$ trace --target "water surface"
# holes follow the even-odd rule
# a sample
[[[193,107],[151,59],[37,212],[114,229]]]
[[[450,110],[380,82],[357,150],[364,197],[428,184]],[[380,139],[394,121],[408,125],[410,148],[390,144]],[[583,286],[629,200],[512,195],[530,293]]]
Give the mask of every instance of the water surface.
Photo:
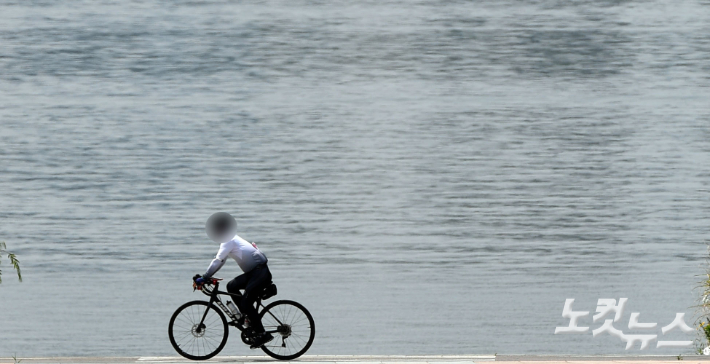
[[[560,316],[565,298],[576,298],[575,309],[594,311],[597,298],[630,298],[623,320],[615,327],[625,329],[630,312],[641,312],[641,322],[670,323],[678,311],[691,316],[697,295],[692,290],[703,267],[710,219],[710,4],[706,1],[213,1],[61,1],[3,1],[0,11],[0,236],[21,259],[25,281],[18,284],[5,263],[0,299],[0,356],[99,355],[175,355],[167,338],[167,319],[182,302],[203,297],[191,290],[190,276],[203,272],[217,248],[204,236],[204,220],[221,209],[237,216],[241,236],[256,242],[267,254],[280,297],[304,303],[316,317],[317,337],[310,354],[640,353],[615,338],[551,334],[568,322]],[[233,336],[223,355],[254,355]],[[217,274],[227,279],[239,273],[233,262]],[[677,354],[678,350],[647,349],[643,354]],[[664,339],[694,339],[681,333]]]

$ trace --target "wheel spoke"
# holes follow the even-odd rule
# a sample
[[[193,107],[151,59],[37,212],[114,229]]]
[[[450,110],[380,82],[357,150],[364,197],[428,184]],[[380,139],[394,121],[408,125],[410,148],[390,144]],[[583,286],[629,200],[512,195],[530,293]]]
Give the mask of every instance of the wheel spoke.
[[[213,325],[214,324],[222,320],[220,318],[218,315],[217,317],[213,318],[209,323],[205,322],[205,326],[208,327],[212,327]],[[210,319],[209,315],[208,318],[204,321],[210,320]]]
[[[190,321],[186,318],[183,316],[178,316],[176,322],[179,320],[190,327],[192,327],[194,324],[194,322]]]
[[[289,324],[292,326],[293,326],[298,323],[305,320],[309,320],[308,319],[305,315],[300,315],[304,317],[302,317],[295,321],[293,321]]]
[[[303,340],[300,335],[294,334],[292,332],[292,335],[288,337],[291,338],[291,337],[295,339],[301,343],[305,346],[306,342],[306,341]]]
[[[177,342],[179,347],[187,347],[187,346],[192,338],[192,336],[191,335],[181,338],[178,342],[176,339],[176,343]]]

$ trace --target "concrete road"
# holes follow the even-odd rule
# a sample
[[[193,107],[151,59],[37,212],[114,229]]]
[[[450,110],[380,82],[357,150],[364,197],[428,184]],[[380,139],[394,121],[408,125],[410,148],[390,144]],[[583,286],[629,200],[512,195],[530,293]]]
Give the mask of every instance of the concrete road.
[[[654,355],[640,356],[583,356],[561,355],[501,355],[465,355],[391,356],[340,355],[336,356],[316,355],[305,355],[298,359],[291,361],[299,364],[486,364],[482,362],[504,361],[508,364],[563,364],[574,361],[583,361],[587,364],[598,362],[605,364],[642,364],[646,361],[650,364],[679,364],[680,359],[685,364],[695,363],[710,364],[710,356],[700,356],[696,355],[679,357]],[[146,364],[198,363],[179,357],[65,357],[43,358],[19,358],[22,364]],[[261,356],[217,356],[207,362],[249,364],[279,363],[279,361],[263,355]],[[0,364],[16,364],[13,358],[0,358]]]

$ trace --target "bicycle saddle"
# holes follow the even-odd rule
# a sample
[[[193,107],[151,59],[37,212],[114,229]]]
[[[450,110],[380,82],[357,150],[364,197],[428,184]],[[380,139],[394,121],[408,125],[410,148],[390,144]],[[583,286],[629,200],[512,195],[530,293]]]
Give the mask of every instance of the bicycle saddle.
[[[274,296],[277,294],[277,289],[276,285],[272,282],[270,282],[269,285],[264,288],[260,296],[261,300],[265,300]]]

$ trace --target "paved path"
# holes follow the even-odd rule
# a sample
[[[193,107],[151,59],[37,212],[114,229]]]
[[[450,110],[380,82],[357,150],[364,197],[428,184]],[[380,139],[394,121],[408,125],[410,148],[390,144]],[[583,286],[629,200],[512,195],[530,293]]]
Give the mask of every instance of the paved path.
[[[504,361],[508,364],[562,364],[582,361],[586,364],[593,364],[597,362],[605,364],[642,364],[646,362],[650,364],[679,364],[679,359],[675,356],[648,355],[644,356],[584,356],[562,355],[469,355],[387,356],[340,355],[336,356],[318,355],[305,355],[300,358],[291,362],[301,364],[487,364],[483,362]],[[173,364],[198,363],[179,357],[66,357],[44,358],[21,358],[21,364]],[[207,362],[251,364],[280,363],[267,356],[218,356]],[[710,364],[710,356],[692,356],[682,356],[683,364],[699,363]],[[16,364],[12,358],[0,358],[0,364]]]
[[[384,356],[340,355],[336,356],[316,355],[305,355],[291,362],[302,364],[404,364],[408,363],[423,364],[473,364],[494,361],[495,355],[415,356]],[[55,358],[17,358],[22,360],[21,364],[68,364],[72,363],[83,364],[143,364],[200,363],[176,356],[170,357],[77,357]],[[264,355],[259,356],[218,356],[206,362],[211,362],[245,364],[281,363],[279,361]],[[14,360],[10,358],[0,358],[0,364],[14,364]]]

